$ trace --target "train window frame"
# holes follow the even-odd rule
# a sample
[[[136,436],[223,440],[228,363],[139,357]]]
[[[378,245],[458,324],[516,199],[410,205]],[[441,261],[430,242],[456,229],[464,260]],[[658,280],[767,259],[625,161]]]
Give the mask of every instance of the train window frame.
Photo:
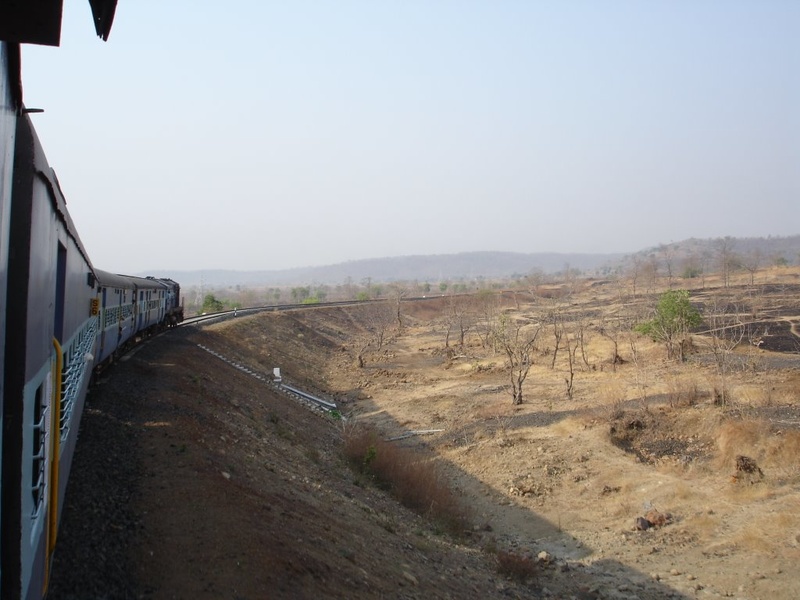
[[[49,404],[46,397],[46,380],[39,385],[34,393],[32,433],[33,437],[31,459],[31,490],[33,505],[31,517],[34,521],[40,516],[47,490],[47,449],[49,434],[47,426],[49,410]]]

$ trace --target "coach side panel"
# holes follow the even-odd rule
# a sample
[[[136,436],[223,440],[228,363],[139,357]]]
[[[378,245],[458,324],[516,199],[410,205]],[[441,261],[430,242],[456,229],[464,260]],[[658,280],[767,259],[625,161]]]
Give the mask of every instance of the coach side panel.
[[[5,355],[6,290],[9,234],[9,223],[12,183],[12,172],[14,160],[14,145],[16,121],[16,115],[13,104],[10,77],[8,69],[8,43],[0,41],[0,365],[4,365]],[[3,431],[3,408],[4,377],[0,371],[0,465],[2,465]],[[6,535],[0,519],[0,556],[2,558]],[[0,559],[0,585],[2,585],[3,573],[2,562]]]

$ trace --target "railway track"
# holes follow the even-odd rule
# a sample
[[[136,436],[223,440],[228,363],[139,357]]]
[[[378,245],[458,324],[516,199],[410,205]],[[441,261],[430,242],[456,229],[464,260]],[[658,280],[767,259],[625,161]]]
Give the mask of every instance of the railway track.
[[[191,317],[185,318],[179,326],[192,325],[203,323],[207,323],[218,320],[223,320],[240,316],[250,315],[270,311],[282,311],[289,310],[358,305],[373,303],[387,302],[387,299],[375,299],[373,300],[356,300],[329,302],[322,302],[310,304],[292,304],[270,305],[256,307],[242,308],[198,315]],[[425,298],[408,298],[403,301],[423,300]]]
[[[334,414],[338,414],[338,407],[334,402],[321,398],[286,383],[281,380],[274,379],[270,376],[253,370],[246,366],[233,360],[210,348],[198,343],[198,347],[232,366],[237,369],[272,387],[283,394],[296,400],[313,410],[324,413]]]

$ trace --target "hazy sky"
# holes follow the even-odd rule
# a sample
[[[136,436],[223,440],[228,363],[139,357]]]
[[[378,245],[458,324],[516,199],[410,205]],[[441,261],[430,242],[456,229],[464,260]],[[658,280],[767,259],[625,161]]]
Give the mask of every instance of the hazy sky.
[[[787,235],[800,233],[800,6],[796,0],[632,1],[246,0],[228,4],[198,0],[120,0],[108,43],[96,39],[87,0],[65,0],[61,48],[23,47],[23,79],[26,105],[46,110],[33,118],[51,165],[55,168],[83,241],[97,268],[129,273],[158,269],[270,269],[327,264],[362,258],[484,250],[531,252],[625,252],[691,237]]]

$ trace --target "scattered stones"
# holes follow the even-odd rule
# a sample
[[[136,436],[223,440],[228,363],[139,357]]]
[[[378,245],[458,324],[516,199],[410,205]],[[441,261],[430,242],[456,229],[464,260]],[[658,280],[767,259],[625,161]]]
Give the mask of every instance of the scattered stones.
[[[634,531],[645,531],[654,528],[660,528],[672,522],[673,518],[670,513],[662,513],[654,509],[648,511],[645,517],[636,517],[634,524]]]
[[[661,527],[668,524],[672,522],[672,515],[669,513],[662,513],[652,508],[644,517],[650,522],[651,526],[656,528]]]

